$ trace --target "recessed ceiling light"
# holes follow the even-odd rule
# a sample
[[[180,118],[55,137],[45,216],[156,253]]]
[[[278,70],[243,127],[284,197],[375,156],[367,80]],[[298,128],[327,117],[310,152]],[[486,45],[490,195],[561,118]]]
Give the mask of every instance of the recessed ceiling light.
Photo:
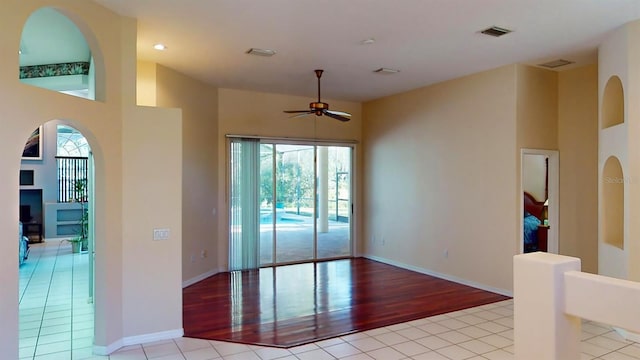
[[[251,48],[245,52],[252,55],[270,57],[276,54],[276,51],[271,49],[270,49]]]
[[[375,43],[376,40],[373,38],[367,38],[369,39],[362,40],[361,43],[363,45],[370,45],[374,43]]]
[[[161,43],[156,43],[158,44],[154,44],[153,48],[160,51],[163,51],[167,49],[167,45],[166,47],[165,45]]]
[[[507,34],[513,31],[511,30],[497,26],[493,26],[491,27],[480,31],[480,33],[491,36],[495,37],[499,37]]]
[[[377,73],[388,74],[394,74],[399,72],[401,71],[397,69],[385,68],[380,68],[373,71],[373,72]]]

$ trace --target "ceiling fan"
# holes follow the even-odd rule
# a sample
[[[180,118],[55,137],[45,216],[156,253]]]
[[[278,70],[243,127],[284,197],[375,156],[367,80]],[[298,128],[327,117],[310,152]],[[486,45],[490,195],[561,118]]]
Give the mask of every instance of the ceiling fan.
[[[317,102],[311,102],[309,105],[309,110],[285,110],[284,113],[299,114],[292,116],[292,118],[304,116],[314,114],[317,116],[325,115],[334,119],[345,122],[350,120],[351,114],[346,112],[341,111],[329,110],[329,104],[321,102],[320,91],[320,79],[324,71],[319,69],[314,71],[318,80],[318,98]]]

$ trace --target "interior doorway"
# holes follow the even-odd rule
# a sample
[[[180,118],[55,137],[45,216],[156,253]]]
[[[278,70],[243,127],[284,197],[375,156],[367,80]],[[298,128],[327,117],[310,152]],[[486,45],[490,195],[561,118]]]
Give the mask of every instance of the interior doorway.
[[[231,139],[230,216],[230,269],[241,269],[350,257],[352,253],[352,162],[353,150],[352,146],[337,144],[325,145],[254,139]]]
[[[29,172],[28,181],[20,181],[21,203],[21,229],[28,243],[28,252],[19,268],[19,349],[21,358],[36,358],[40,356],[49,356],[63,358],[79,358],[91,356],[93,349],[94,323],[93,286],[94,262],[93,240],[93,207],[94,203],[92,154],[87,140],[79,131],[59,120],[52,120],[39,127],[40,150],[37,157],[23,157],[21,164],[21,178],[24,171]],[[38,206],[22,204],[23,193],[30,194],[35,191],[41,194]],[[26,211],[26,206],[41,211]],[[26,200],[33,202],[32,197],[24,196]],[[32,233],[37,228],[37,237]]]
[[[539,251],[554,253],[558,253],[558,229],[559,199],[558,195],[559,189],[559,156],[558,151],[533,149],[521,149],[521,179],[520,190],[521,206],[520,227],[521,231],[520,242],[520,253]]]

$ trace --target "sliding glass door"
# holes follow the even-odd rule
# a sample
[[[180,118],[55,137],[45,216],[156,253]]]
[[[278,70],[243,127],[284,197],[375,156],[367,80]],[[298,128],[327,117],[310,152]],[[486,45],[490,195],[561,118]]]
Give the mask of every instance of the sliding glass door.
[[[321,146],[299,143],[280,143],[272,141],[261,141],[255,155],[242,154],[241,139],[231,139],[231,186],[230,261],[232,269],[256,267],[251,261],[238,265],[233,264],[244,259],[258,259],[259,266],[301,262],[351,256],[351,199],[352,187],[351,180],[352,148],[348,146]],[[238,255],[244,251],[252,254]],[[253,175],[253,179],[241,179]]]

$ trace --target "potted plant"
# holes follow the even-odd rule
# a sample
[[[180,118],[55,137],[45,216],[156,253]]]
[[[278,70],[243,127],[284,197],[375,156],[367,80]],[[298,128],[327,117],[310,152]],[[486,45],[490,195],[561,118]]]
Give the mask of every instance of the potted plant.
[[[77,253],[81,251],[86,251],[88,246],[88,214],[86,206],[87,202],[86,187],[87,183],[87,179],[79,179],[74,182],[73,194],[74,192],[73,201],[80,204],[81,215],[78,224],[78,232],[75,236],[68,240],[72,245],[72,252]]]
[[[72,247],[72,253],[79,253],[81,250],[82,242],[82,238],[78,236],[76,236],[74,237],[67,240],[67,241],[71,243]]]

